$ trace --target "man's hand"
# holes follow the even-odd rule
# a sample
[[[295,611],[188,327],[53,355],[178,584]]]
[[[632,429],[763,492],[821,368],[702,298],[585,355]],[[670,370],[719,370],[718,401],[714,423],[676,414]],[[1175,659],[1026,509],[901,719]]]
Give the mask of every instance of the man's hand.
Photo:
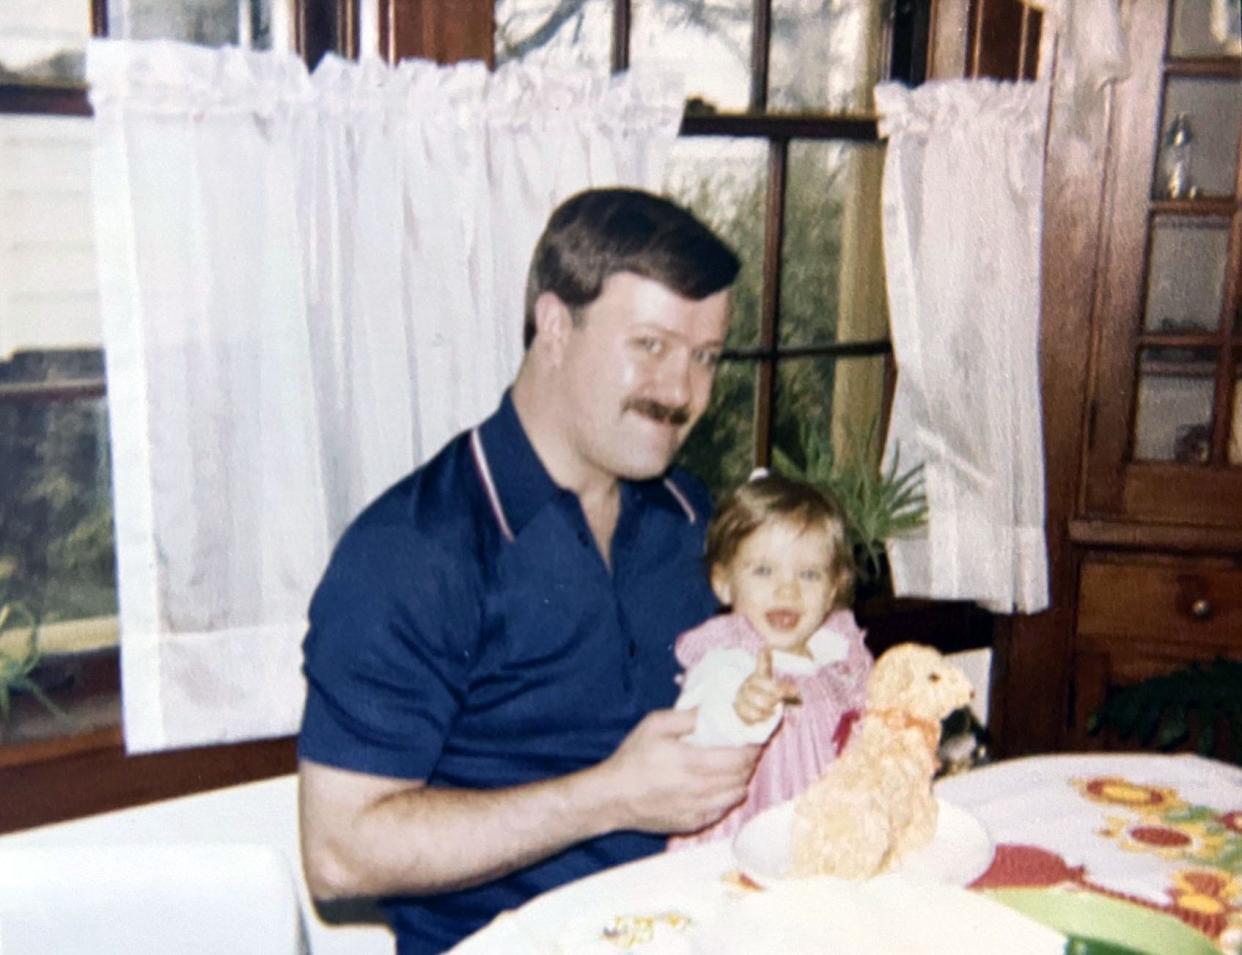
[[[749,779],[761,749],[756,746],[705,748],[691,745],[681,738],[695,729],[695,710],[659,710],[648,715],[630,733],[610,758],[597,767],[613,794],[617,812],[611,828],[658,832],[690,832],[712,823],[744,798]]]
[[[766,721],[771,718],[782,701],[788,698],[791,691],[789,687],[775,680],[772,675],[772,654],[770,648],[765,648],[758,654],[755,671],[740,685],[733,705],[737,716],[749,726]]]

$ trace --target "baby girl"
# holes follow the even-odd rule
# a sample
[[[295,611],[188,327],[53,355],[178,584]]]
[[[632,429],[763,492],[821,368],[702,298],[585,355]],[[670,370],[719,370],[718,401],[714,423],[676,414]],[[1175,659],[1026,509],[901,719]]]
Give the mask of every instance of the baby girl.
[[[698,708],[697,724],[688,741],[708,746],[766,743],[744,800],[711,827],[669,840],[673,848],[733,835],[760,810],[794,797],[822,774],[842,746],[851,718],[862,708],[872,659],[848,606],[852,582],[852,565],[839,506],[814,486],[777,475],[760,472],[724,501],[708,530],[707,559],[713,591],[731,611],[679,636],[675,653],[685,672],[677,708]]]

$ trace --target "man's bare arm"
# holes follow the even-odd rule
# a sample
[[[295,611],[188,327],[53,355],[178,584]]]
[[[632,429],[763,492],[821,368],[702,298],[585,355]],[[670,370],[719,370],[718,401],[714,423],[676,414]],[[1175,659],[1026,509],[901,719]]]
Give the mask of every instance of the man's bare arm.
[[[692,831],[714,821],[743,798],[758,748],[702,749],[680,739],[694,727],[694,711],[657,711],[642,721],[607,760],[593,767],[560,778],[498,790],[453,790],[344,770],[304,760],[299,766],[302,856],[311,893],[319,899],[448,891],[483,883],[547,857],[575,843],[615,830],[662,832]]]

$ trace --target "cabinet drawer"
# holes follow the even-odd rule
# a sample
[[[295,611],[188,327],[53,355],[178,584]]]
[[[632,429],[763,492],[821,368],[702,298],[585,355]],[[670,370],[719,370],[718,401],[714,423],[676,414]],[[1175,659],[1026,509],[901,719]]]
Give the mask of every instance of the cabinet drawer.
[[[1081,635],[1116,636],[1202,645],[1210,644],[1233,656],[1242,651],[1242,568],[1204,565],[1191,562],[1162,564],[1086,561],[1081,569],[1077,625]]]

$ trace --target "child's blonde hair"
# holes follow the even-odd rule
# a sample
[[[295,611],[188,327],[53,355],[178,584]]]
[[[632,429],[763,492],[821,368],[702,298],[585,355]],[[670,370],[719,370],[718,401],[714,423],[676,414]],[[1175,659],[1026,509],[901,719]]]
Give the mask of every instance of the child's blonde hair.
[[[727,497],[716,512],[708,528],[705,558],[710,572],[728,566],[746,538],[765,522],[774,519],[796,525],[801,531],[813,526],[823,527],[829,539],[830,571],[835,589],[834,606],[838,609],[851,603],[854,577],[854,563],[846,536],[842,509],[831,494],[808,483],[773,473],[765,473],[742,484]]]

